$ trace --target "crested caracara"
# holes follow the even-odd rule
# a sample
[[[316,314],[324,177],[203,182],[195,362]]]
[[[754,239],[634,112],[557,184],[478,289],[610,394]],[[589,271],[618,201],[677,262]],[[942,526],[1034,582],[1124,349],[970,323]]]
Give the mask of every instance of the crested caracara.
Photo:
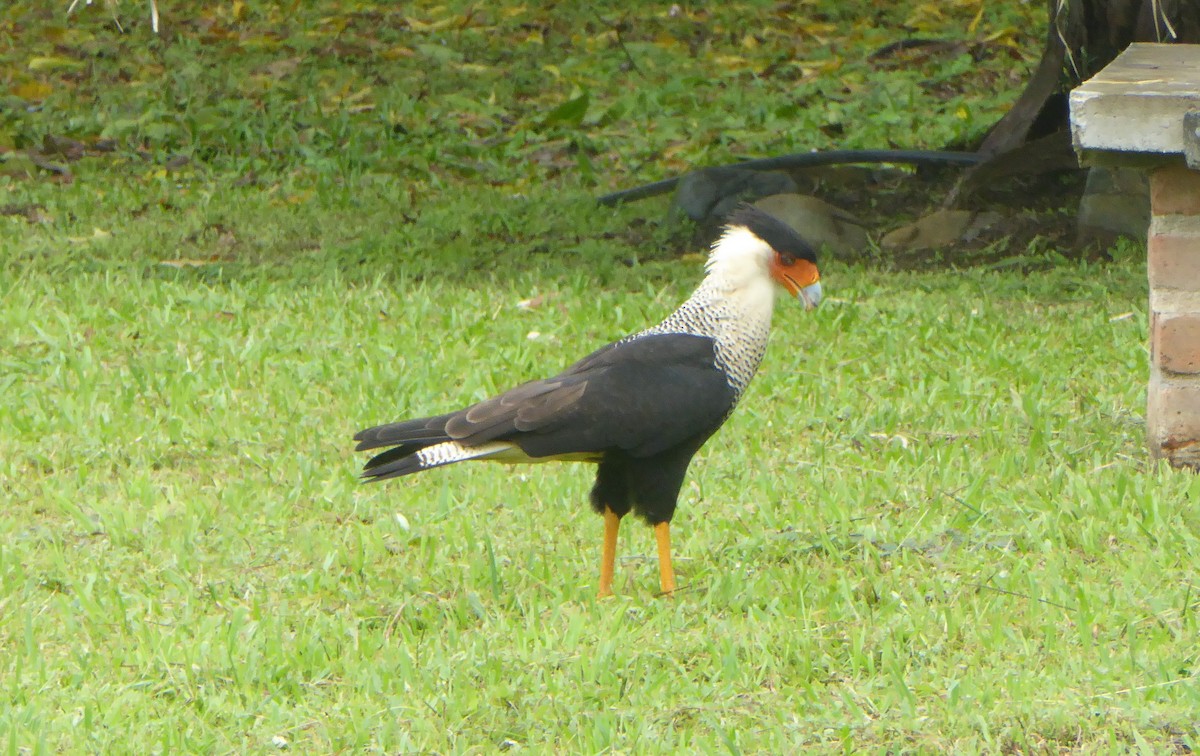
[[[765,352],[777,287],[798,298],[811,310],[822,297],[814,250],[790,227],[756,207],[742,205],[728,219],[706,262],[706,276],[692,296],[662,322],[599,349],[555,376],[525,383],[497,396],[454,412],[373,427],[355,434],[358,451],[389,447],[366,462],[363,478],[378,481],[468,460],[526,463],[558,460],[596,463],[598,472],[590,497],[592,507],[604,518],[599,594],[611,595],[617,536],[621,518],[633,511],[656,531],[662,592],[670,594],[676,587],[670,556],[669,527],[688,465],[694,454],[729,416],[756,371]]]

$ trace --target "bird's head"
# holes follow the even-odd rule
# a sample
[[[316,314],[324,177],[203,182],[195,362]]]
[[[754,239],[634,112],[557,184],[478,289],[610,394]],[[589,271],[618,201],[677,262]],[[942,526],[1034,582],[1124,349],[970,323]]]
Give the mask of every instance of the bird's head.
[[[807,309],[815,308],[823,298],[815,250],[787,224],[753,205],[742,204],[726,220],[724,233],[715,245],[708,264],[711,271],[719,267],[763,272],[792,295],[801,299]]]

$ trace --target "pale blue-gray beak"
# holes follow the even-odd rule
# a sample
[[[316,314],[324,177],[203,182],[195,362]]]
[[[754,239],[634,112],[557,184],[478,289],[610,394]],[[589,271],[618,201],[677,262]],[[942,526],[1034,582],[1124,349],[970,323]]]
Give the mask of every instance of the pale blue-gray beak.
[[[822,299],[822,288],[819,281],[802,288],[798,293],[798,297],[804,302],[806,310],[810,310],[816,308],[820,303]]]

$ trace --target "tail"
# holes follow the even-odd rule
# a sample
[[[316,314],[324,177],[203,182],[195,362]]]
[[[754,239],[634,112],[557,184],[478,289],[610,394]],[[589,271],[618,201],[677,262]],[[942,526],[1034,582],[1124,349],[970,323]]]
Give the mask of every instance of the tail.
[[[378,426],[361,431],[353,437],[358,443],[356,452],[385,447],[393,447],[371,458],[364,466],[362,476],[368,483],[402,476],[470,459],[484,459],[497,456],[513,449],[514,445],[507,442],[492,442],[474,446],[465,446],[454,440],[445,431],[446,422],[456,413]]]

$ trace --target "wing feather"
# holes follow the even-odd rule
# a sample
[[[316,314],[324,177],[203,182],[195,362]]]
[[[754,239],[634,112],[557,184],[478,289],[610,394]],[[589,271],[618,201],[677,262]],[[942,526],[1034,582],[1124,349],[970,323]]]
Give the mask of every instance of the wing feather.
[[[355,451],[361,451],[400,444],[413,444],[418,448],[443,441],[450,440],[445,431],[446,423],[455,413],[420,418],[382,425],[366,429],[355,434],[354,439],[359,442]]]
[[[698,447],[727,417],[737,398],[724,373],[716,366],[714,342],[710,338],[685,334],[657,334],[608,345],[551,378],[529,382],[457,412],[368,428],[355,436],[358,451],[393,446],[367,463],[368,469],[399,460],[435,444],[454,440],[465,447],[476,447],[495,441],[511,441],[529,458],[577,457],[619,450],[634,457],[649,457],[685,443]]]
[[[734,394],[724,374],[715,366],[714,345],[710,338],[681,334],[660,334],[610,345],[587,357],[553,378],[527,383],[452,415],[445,425],[446,434],[461,443],[473,446],[495,440],[511,440],[532,458],[620,449],[635,456],[650,456],[697,436],[707,436],[717,429],[734,404]]]

